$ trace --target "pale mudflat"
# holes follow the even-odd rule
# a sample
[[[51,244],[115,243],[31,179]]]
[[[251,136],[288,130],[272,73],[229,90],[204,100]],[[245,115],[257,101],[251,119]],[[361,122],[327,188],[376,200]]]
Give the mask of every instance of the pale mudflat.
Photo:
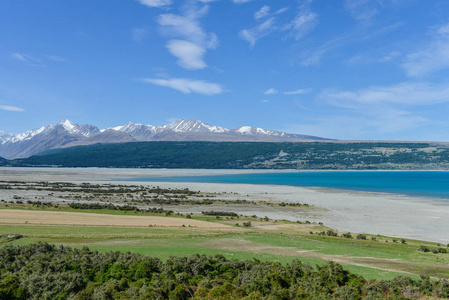
[[[199,228],[230,228],[230,226],[224,224],[214,223],[197,220],[168,217],[150,216],[132,216],[116,215],[89,213],[60,212],[44,211],[36,211],[0,209],[0,224],[30,224],[53,225],[75,225],[98,226],[124,226],[137,227],[146,226],[169,227],[183,227],[181,225]]]
[[[431,241],[445,244],[449,243],[449,201],[384,193],[349,191],[332,189],[289,186],[238,184],[198,183],[180,182],[158,182],[142,181],[118,181],[119,178],[131,180],[143,177],[147,178],[165,176],[178,176],[236,174],[267,172],[266,170],[196,170],[174,169],[112,169],[90,168],[0,168],[0,180],[11,181],[45,181],[88,182],[94,184],[102,184],[109,183],[127,185],[159,186],[163,188],[174,188],[179,189],[188,188],[193,191],[199,191],[213,193],[221,193],[220,197],[231,200],[244,199],[250,201],[305,203],[312,205],[314,209],[302,211],[291,209],[280,211],[268,207],[263,211],[256,211],[249,208],[245,211],[235,211],[241,214],[262,217],[267,216],[272,219],[284,219],[292,221],[303,221],[322,222],[327,226],[340,231],[374,234]],[[211,206],[207,210],[220,210],[220,207]],[[196,206],[190,206],[189,210],[194,211]],[[277,172],[289,172],[287,169]]]

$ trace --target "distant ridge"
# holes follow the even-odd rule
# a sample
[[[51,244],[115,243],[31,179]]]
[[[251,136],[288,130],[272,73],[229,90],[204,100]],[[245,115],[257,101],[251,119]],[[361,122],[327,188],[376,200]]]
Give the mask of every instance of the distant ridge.
[[[291,142],[320,141],[331,140],[325,138],[307,135],[287,133],[255,127],[245,126],[230,129],[208,124],[198,120],[180,119],[163,126],[156,126],[130,123],[101,130],[97,126],[87,124],[83,125],[74,123],[69,120],[64,120],[54,125],[50,125],[15,135],[0,130],[0,156],[7,159],[26,158],[50,149],[61,148],[83,145],[120,143],[126,143],[140,141],[200,141],[223,142]]]
[[[449,148],[425,143],[363,143],[308,142],[299,143],[245,142],[213,142],[155,141],[113,144],[101,144],[49,150],[40,154],[28,158],[9,161],[7,165],[21,167],[88,167],[143,168],[234,169],[291,169],[314,170],[449,170]]]

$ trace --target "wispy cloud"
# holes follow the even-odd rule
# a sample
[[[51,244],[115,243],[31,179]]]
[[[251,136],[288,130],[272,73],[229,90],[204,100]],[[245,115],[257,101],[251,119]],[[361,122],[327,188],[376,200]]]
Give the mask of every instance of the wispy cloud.
[[[289,7],[284,7],[282,8],[277,10],[274,14],[276,15],[281,14],[289,10]]]
[[[249,29],[241,30],[239,33],[239,37],[244,40],[250,43],[251,47],[253,47],[258,39],[262,38],[262,37],[266,36],[275,30],[274,22],[275,18],[270,18],[261,24],[253,28]]]
[[[276,31],[280,31],[287,32],[287,36],[299,40],[301,39],[311,32],[318,24],[318,15],[311,11],[310,6],[311,0],[301,1],[294,19],[286,23],[284,22],[276,26],[277,15],[281,14],[287,11],[290,8],[286,7],[279,9],[273,13],[271,11],[271,7],[267,5],[262,6],[259,10],[254,13],[254,18],[256,21],[260,21],[266,18],[270,18],[262,23],[250,29],[244,29],[239,32],[239,37],[244,40],[250,43],[250,46],[253,47],[258,39],[262,38]]]
[[[375,16],[378,12],[378,7],[379,1],[377,0],[345,0],[344,4],[345,8],[355,20],[366,20],[370,19]]]
[[[182,67],[188,69],[202,69],[208,66],[204,61],[203,57],[206,51],[203,47],[201,47],[194,43],[188,41],[182,40],[172,40],[168,42],[167,47],[170,53],[174,56],[178,58],[178,64]]]
[[[39,63],[40,61],[40,59],[38,59],[30,55],[23,53],[11,53],[11,57],[14,59],[24,62],[31,63]]]
[[[49,61],[54,62],[58,62],[60,63],[69,61],[67,59],[61,56],[55,55],[43,55],[39,58],[36,57],[28,54],[22,53],[11,53],[11,58],[25,63],[31,66],[40,67],[48,67],[44,63]]]
[[[255,12],[254,17],[257,21],[258,20],[265,17],[269,15],[271,7],[267,5],[262,6],[259,10]]]
[[[167,6],[172,4],[172,0],[138,0],[139,3],[146,6],[153,7],[162,7]]]
[[[313,30],[318,24],[318,15],[312,12],[308,9],[303,9],[299,11],[294,20],[284,26],[282,30],[287,30],[291,32],[287,35],[297,40],[299,40],[303,38]]]
[[[320,45],[303,49],[298,49],[299,54],[298,59],[301,65],[307,66],[320,64],[323,56],[330,51],[344,47],[353,44],[357,44],[361,41],[365,42],[370,39],[377,38],[397,29],[403,25],[403,23],[394,23],[394,24],[374,29],[367,30],[364,28],[356,28],[353,30],[344,33],[324,42]],[[363,55],[356,55],[351,58],[345,60],[349,63],[365,63],[374,62],[376,59]]]
[[[276,94],[279,92],[275,89],[273,88],[271,88],[264,92],[265,95],[269,95]]]
[[[424,82],[419,83],[415,82],[407,82],[389,86],[377,86],[355,91],[347,91],[331,92],[327,91],[321,94],[322,98],[327,100],[331,104],[335,106],[342,107],[351,108],[355,107],[359,104],[402,104],[411,106],[412,105],[429,105],[438,103],[449,102],[449,84],[435,84]]]
[[[13,53],[12,52],[11,57],[17,60],[19,60],[25,62],[29,60],[30,59],[32,59],[32,57],[28,55],[19,53]]]
[[[392,61],[393,60],[401,56],[402,54],[401,52],[397,51],[393,51],[378,59],[378,61],[383,63]]]
[[[56,62],[68,62],[68,59],[65,58],[61,56],[53,55],[45,55],[45,57],[49,60]]]
[[[449,103],[449,84],[437,84],[425,82],[418,83],[414,82],[405,82],[400,84],[385,86],[376,86],[364,89],[340,91],[324,91],[317,98],[328,106],[332,114],[324,119],[319,117],[316,126],[324,128],[332,124],[334,131],[344,131],[346,125],[351,127],[351,136],[371,139],[375,136],[385,138],[394,137],[397,132],[404,138],[413,139],[413,134],[410,134],[411,130],[422,128],[426,126],[437,126],[438,122],[426,115],[427,107],[430,111]],[[335,137],[342,138],[341,133]]]
[[[21,108],[14,106],[0,105],[0,110],[2,110],[14,112],[24,112],[25,110]]]
[[[246,3],[251,1],[253,0],[232,0],[234,3],[239,4]]]
[[[203,9],[194,12],[190,12],[185,16],[170,14],[163,14],[158,17],[157,21],[163,28],[163,32],[169,36],[180,37],[202,46],[208,48],[214,48],[218,45],[218,40],[217,36],[213,33],[206,33],[202,28],[199,23],[199,19],[206,14],[208,10],[207,5]]]
[[[219,84],[207,82],[202,80],[194,80],[182,78],[159,79],[157,78],[146,78],[141,81],[148,83],[160,86],[174,89],[186,94],[195,93],[206,95],[214,95],[223,93],[223,88]]]
[[[308,93],[308,90],[304,89],[299,89],[292,91],[288,91],[284,92],[284,94],[289,95],[297,95],[304,94]]]
[[[431,41],[426,43],[422,50],[412,53],[406,56],[405,61],[402,65],[407,75],[411,77],[418,77],[426,75],[430,73],[449,68],[449,23],[434,30]]]
[[[310,117],[300,125],[294,125],[281,131],[300,133],[332,138],[351,140],[398,140],[398,136],[402,140],[418,140],[417,131],[422,127],[435,125],[435,123],[424,117],[415,115],[409,112],[404,111],[388,110],[384,108],[379,108],[370,113],[350,112],[342,112],[337,115],[328,115],[324,116]]]
[[[131,30],[131,37],[133,41],[138,42],[142,41],[148,34],[148,30],[143,28],[135,28]]]
[[[42,64],[41,60],[32,56],[28,54],[22,53],[11,53],[11,58],[25,63],[31,66],[38,67],[46,67],[46,65]]]

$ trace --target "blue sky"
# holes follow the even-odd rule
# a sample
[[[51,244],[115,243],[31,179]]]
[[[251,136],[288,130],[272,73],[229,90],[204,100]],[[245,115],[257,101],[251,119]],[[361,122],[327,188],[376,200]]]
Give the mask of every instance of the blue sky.
[[[271,0],[63,0],[1,0],[0,8],[0,130],[16,133],[54,123],[67,118],[77,123],[93,124],[103,128],[124,124],[129,121],[160,126],[178,118],[195,119],[228,128],[247,125],[270,129],[342,139],[415,140],[449,141],[449,0]]]

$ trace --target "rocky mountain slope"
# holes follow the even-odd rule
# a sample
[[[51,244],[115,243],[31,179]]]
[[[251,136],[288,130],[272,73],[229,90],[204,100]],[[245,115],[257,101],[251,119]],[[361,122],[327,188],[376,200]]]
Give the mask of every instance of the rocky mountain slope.
[[[228,129],[208,124],[201,121],[179,119],[167,125],[157,127],[157,126],[129,123],[123,125],[101,130],[97,126],[76,124],[68,120],[61,121],[55,125],[50,125],[15,135],[0,130],[0,156],[8,159],[23,158],[37,154],[50,149],[83,145],[100,144],[123,143],[139,141],[193,141],[234,142],[241,141],[274,142],[293,142],[327,140],[327,139],[319,137],[281,132],[254,127],[244,126],[233,129]]]

